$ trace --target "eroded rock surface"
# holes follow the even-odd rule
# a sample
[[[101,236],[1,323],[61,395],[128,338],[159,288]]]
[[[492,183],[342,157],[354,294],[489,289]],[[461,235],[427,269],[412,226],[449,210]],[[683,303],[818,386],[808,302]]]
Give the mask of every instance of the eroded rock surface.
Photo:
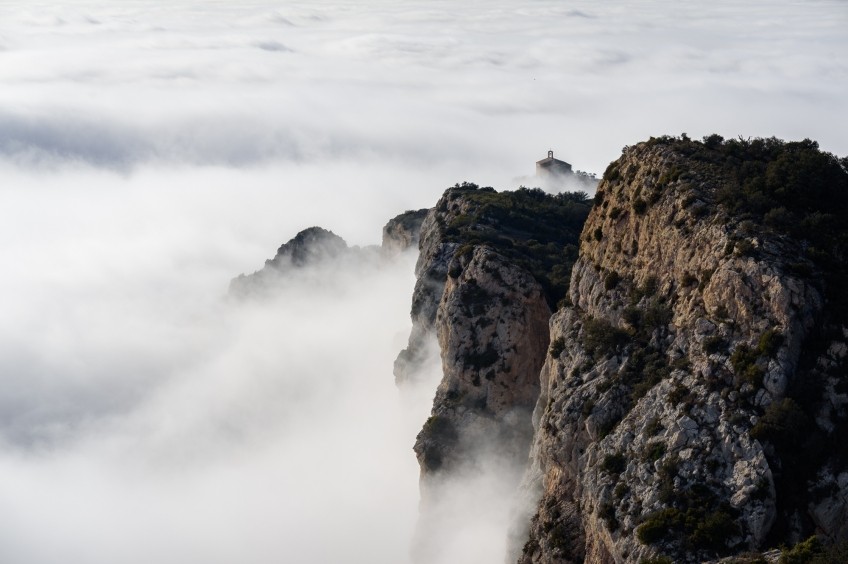
[[[606,173],[584,231],[570,287],[570,305],[556,311],[550,322],[552,348],[541,373],[541,391],[534,415],[536,432],[526,484],[529,497],[540,497],[519,562],[635,563],[662,555],[674,562],[696,562],[795,541],[816,532],[832,539],[845,539],[845,416],[845,385],[845,333],[831,330],[843,321],[827,312],[826,286],[806,242],[752,221],[757,215],[732,214],[718,201],[729,178],[714,154],[696,145],[712,162],[692,158],[687,142],[642,144],[627,149]],[[823,444],[806,457],[798,432],[803,428]]]

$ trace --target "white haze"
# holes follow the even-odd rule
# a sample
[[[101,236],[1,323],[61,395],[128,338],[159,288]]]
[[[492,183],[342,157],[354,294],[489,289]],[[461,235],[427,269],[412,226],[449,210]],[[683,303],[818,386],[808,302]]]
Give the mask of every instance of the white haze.
[[[223,300],[230,277],[258,269],[279,245],[306,226],[322,225],[358,245],[376,243],[384,221],[404,210],[432,206],[445,187],[466,180],[507,189],[523,182],[549,148],[579,169],[600,174],[623,146],[659,134],[770,136],[817,139],[825,150],[847,155],[848,5],[844,1],[710,2],[413,1],[379,2],[69,1],[58,3],[0,0],[0,297],[0,561],[13,564],[193,562],[406,562],[417,516],[417,465],[410,448],[427,413],[434,383],[410,399],[399,396],[391,374],[392,360],[408,335],[413,255],[378,270],[326,273],[327,285],[289,288],[270,302],[241,307]],[[462,486],[464,498],[449,510],[452,520],[471,523],[447,562],[493,562],[503,550],[506,505],[480,505],[497,477]],[[492,517],[472,523],[459,509],[472,507]]]

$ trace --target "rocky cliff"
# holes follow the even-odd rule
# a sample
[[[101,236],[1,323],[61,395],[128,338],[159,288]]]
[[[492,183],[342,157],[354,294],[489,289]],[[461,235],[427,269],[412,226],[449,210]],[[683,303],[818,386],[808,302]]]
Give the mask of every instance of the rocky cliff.
[[[429,210],[427,208],[418,210],[409,210],[399,215],[392,219],[383,227],[382,234],[382,244],[381,248],[384,253],[390,254],[396,254],[404,251],[410,248],[418,248],[421,226],[423,221]]]
[[[590,207],[586,194],[548,195],[537,189],[500,193],[468,183],[448,189],[422,223],[416,285],[412,305],[413,326],[408,345],[395,362],[396,379],[402,388],[415,382],[416,372],[434,341],[439,345],[443,375],[434,400],[432,414],[419,433],[414,448],[421,467],[422,519],[418,532],[445,522],[444,510],[435,509],[447,494],[451,480],[463,476],[482,476],[496,467],[499,479],[515,493],[525,466],[533,434],[531,415],[539,393],[539,374],[549,343],[548,323],[552,310],[567,291],[568,273],[577,255],[578,235]],[[430,537],[421,542],[427,549],[439,540]],[[426,563],[436,558],[426,554],[419,559]],[[486,503],[482,498],[471,503]]]
[[[531,414],[540,390],[538,375],[548,347],[548,322],[554,302],[567,291],[567,271],[576,256],[577,237],[589,207],[585,194],[554,197],[535,189],[501,193],[465,183],[448,190],[423,221],[417,271],[418,279],[413,298],[413,329],[408,347],[396,361],[396,375],[401,385],[414,372],[415,362],[427,337],[435,337],[439,342],[444,376],[436,392],[432,414],[419,435],[415,447],[425,483],[431,475],[477,464],[481,458],[498,457],[504,465],[523,468],[532,435]],[[563,266],[556,275],[552,265]]]
[[[399,384],[413,377],[416,361],[427,338],[438,338],[444,373],[431,413],[414,446],[421,466],[424,502],[435,478],[475,464],[494,450],[504,463],[523,468],[532,443],[523,489],[536,506],[515,553],[521,562],[696,562],[798,542],[816,532],[826,543],[846,539],[848,487],[848,399],[845,254],[848,211],[848,162],[819,151],[814,142],[784,143],[776,140],[726,141],[714,135],[703,142],[662,137],[628,148],[607,170],[581,234],[574,269],[575,234],[584,221],[575,195],[556,198],[533,191],[500,194],[468,184],[450,189],[423,221],[412,314],[414,325],[409,345],[395,364]]]
[[[579,258],[573,270],[569,306],[558,311],[551,320],[552,348],[541,374],[541,392],[534,416],[536,433],[527,483],[542,494],[520,562],[638,562],[649,557],[690,563],[799,540],[815,532],[830,540],[845,539],[846,473],[845,317],[838,282],[844,279],[845,228],[831,229],[838,215],[844,217],[848,184],[837,160],[818,152],[814,144],[785,144],[772,140],[723,144],[714,137],[706,143],[661,139],[631,147],[607,170],[583,233]],[[787,172],[805,186],[815,185],[821,194],[798,194],[787,189]]]

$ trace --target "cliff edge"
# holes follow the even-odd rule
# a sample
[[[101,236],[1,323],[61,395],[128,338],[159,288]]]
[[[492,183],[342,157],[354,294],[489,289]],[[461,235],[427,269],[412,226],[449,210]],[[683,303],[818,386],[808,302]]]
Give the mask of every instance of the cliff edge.
[[[716,135],[701,142],[663,137],[631,147],[606,171],[582,234],[580,253],[572,274],[568,305],[555,313],[550,324],[552,346],[541,375],[541,392],[534,415],[535,439],[525,487],[541,497],[519,562],[694,562],[796,542],[814,533],[830,541],[846,539],[848,487],[846,325],[844,289],[848,184],[845,165],[810,142],[784,143],[773,139],[724,142]]]

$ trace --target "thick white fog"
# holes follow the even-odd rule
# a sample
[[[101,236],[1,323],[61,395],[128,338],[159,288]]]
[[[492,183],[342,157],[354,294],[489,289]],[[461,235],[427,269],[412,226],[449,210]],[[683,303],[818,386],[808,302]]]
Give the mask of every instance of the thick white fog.
[[[321,225],[357,245],[379,243],[381,225],[403,210],[432,206],[445,187],[465,180],[502,189],[517,187],[549,149],[578,169],[600,174],[623,147],[653,135],[689,133],[817,139],[825,150],[848,155],[848,122],[843,97],[848,90],[848,4],[839,0],[737,2],[441,1],[310,2],[153,0],[48,2],[0,0],[0,297],[0,561],[13,564],[120,563],[407,562],[418,509],[418,469],[411,448],[436,384],[411,397],[400,397],[391,373],[393,359],[406,342],[415,256],[409,255],[379,268],[322,271],[322,284],[291,285],[269,301],[239,305],[224,299],[230,278],[258,269],[277,247],[305,227]],[[498,507],[455,548],[462,562],[492,562],[503,549],[504,508]]]

